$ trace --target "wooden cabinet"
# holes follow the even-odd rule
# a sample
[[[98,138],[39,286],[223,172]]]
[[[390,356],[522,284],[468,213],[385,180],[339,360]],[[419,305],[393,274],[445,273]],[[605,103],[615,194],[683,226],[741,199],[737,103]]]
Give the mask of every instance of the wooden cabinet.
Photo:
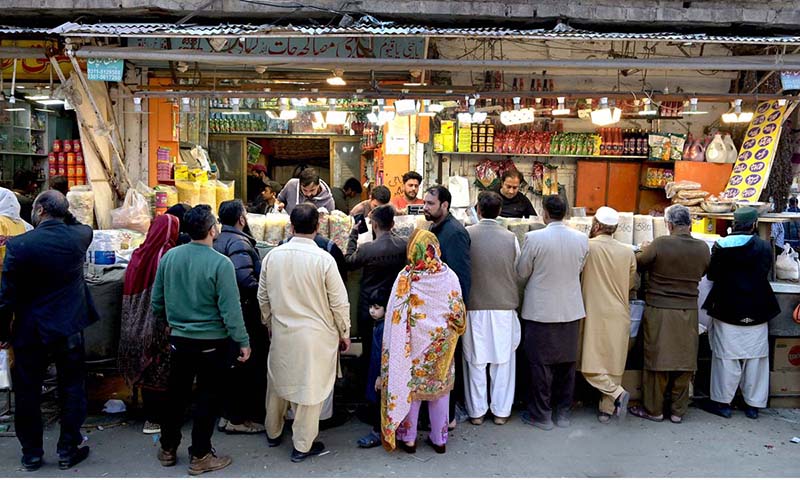
[[[575,207],[586,207],[587,214],[593,214],[601,206],[609,206],[619,211],[628,212],[635,212],[637,207],[641,163],[627,162],[591,161],[577,161],[576,196]]]

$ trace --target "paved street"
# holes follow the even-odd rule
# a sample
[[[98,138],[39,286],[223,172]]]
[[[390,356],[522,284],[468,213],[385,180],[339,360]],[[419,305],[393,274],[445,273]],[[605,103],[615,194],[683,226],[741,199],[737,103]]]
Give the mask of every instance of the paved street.
[[[447,476],[459,477],[482,476],[563,476],[586,477],[609,476],[733,476],[754,476],[759,477],[800,476],[800,444],[790,443],[791,437],[800,436],[800,410],[765,410],[758,421],[747,420],[740,410],[729,421],[692,408],[683,425],[674,425],[668,422],[657,424],[630,416],[624,425],[599,425],[589,407],[576,412],[572,428],[543,432],[521,423],[516,412],[511,422],[501,427],[488,422],[481,426],[460,424],[447,445],[447,455],[437,455],[420,441],[417,454],[412,456],[400,451],[389,454],[382,449],[360,450],[354,442],[370,428],[354,419],[343,426],[322,432],[320,439],[326,443],[331,453],[293,465],[288,458],[291,448],[289,441],[277,448],[268,450],[264,436],[234,436],[215,433],[213,441],[218,452],[232,455],[235,463],[227,469],[206,476],[213,477],[231,476],[252,477],[277,476],[365,476],[384,477]],[[185,476],[188,461],[184,442],[177,467],[163,468],[157,462],[153,437],[141,434],[141,422],[112,428],[87,431],[92,452],[88,460],[71,471],[62,472],[57,469],[54,452],[58,428],[47,429],[45,438],[46,466],[34,474],[19,471],[19,448],[15,438],[0,438],[0,476],[97,477],[138,476]]]

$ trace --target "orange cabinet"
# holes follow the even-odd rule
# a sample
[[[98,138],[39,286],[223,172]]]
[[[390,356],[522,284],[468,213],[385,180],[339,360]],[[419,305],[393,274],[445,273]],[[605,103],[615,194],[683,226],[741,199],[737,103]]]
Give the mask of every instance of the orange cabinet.
[[[587,213],[592,214],[601,206],[607,205],[619,211],[630,212],[636,211],[638,195],[640,171],[641,167],[640,163],[622,162],[592,161],[577,161],[576,196],[575,207],[586,207]]]
[[[712,194],[717,195],[725,189],[733,167],[733,163],[717,163],[697,162],[681,161],[675,163],[675,181],[687,180],[697,182],[702,185],[702,189]]]

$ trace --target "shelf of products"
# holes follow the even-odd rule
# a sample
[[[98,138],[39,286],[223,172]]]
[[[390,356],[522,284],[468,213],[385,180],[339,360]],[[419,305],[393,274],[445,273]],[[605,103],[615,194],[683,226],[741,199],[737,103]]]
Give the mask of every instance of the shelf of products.
[[[555,158],[570,158],[593,159],[644,159],[648,157],[644,156],[634,156],[612,155],[569,155],[547,154],[526,154],[478,152],[434,152],[441,155],[454,155],[477,156],[519,157]]]

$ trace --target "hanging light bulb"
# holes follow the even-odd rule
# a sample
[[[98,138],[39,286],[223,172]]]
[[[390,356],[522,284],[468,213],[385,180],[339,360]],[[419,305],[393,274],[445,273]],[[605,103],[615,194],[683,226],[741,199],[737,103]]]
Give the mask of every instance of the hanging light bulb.
[[[333,72],[333,76],[326,79],[328,84],[334,86],[344,86],[348,83],[342,78],[343,71],[338,69]]]
[[[565,107],[565,97],[557,97],[558,104],[557,108],[552,110],[552,116],[562,116],[571,114],[571,110]]]
[[[435,117],[438,112],[433,109],[433,105],[430,100],[424,100],[421,102],[420,109],[418,115],[425,117]],[[441,111],[441,107],[440,109],[437,111]]]
[[[522,109],[520,105],[521,97],[514,97],[512,100],[514,105],[513,110],[501,112],[500,117],[501,123],[507,126],[531,123],[535,120],[533,108]]]
[[[651,98],[645,98],[642,100],[643,108],[639,112],[639,116],[653,116],[657,115],[657,111],[651,104]]]
[[[709,112],[698,110],[698,98],[690,98],[688,108],[684,108],[683,115],[697,115],[706,114]]]
[[[752,120],[753,116],[753,112],[742,112],[741,99],[736,99],[734,102],[734,111],[726,113],[722,115],[722,121],[725,123],[748,123]]]
[[[142,113],[142,98],[140,97],[135,97],[133,98],[134,108],[134,112],[137,113]]]
[[[590,115],[592,123],[599,126],[605,126],[620,122],[621,110],[616,107],[611,108],[609,106],[607,97],[602,97],[597,110],[592,111]]]

